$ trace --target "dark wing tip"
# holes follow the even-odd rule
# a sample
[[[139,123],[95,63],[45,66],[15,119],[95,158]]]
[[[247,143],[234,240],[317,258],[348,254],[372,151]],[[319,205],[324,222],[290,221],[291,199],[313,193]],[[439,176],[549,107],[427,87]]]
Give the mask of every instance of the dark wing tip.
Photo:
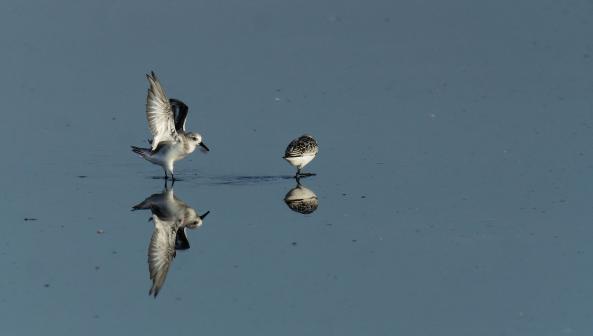
[[[152,296],[156,299],[156,298],[158,294],[158,290],[153,290],[152,287],[149,291],[149,294],[147,295]]]
[[[179,229],[177,232],[175,242],[175,250],[186,250],[190,248],[190,244],[188,239],[183,229]]]
[[[170,98],[169,101],[170,105],[173,110],[174,114],[174,122],[176,130],[184,130],[189,108],[183,101],[174,98]]]
[[[146,74],[147,79],[154,81],[157,81],[157,78],[155,73],[153,72],[155,71],[150,71],[150,74]]]

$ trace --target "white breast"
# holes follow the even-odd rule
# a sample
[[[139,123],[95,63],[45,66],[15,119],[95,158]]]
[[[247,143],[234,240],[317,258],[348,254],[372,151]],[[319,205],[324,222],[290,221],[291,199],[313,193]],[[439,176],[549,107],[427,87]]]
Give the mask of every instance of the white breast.
[[[298,169],[302,169],[305,166],[310,162],[312,161],[315,156],[315,154],[311,155],[305,155],[297,157],[285,157],[284,159],[288,161],[290,164]]]

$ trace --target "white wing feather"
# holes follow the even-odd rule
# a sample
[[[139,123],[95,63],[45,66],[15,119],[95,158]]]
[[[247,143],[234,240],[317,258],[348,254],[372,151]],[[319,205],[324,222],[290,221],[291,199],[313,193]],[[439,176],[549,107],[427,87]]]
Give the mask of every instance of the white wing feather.
[[[149,294],[156,296],[159,292],[164,283],[175,253],[175,247],[176,227],[173,221],[164,221],[154,215],[152,216],[155,227],[151,239],[149,247],[148,256],[150,278],[154,282],[149,292]]]
[[[146,113],[149,127],[153,135],[152,146],[152,150],[155,150],[159,143],[165,141],[171,141],[175,142],[179,141],[179,137],[175,128],[174,115],[170,104],[164,90],[154,72],[151,72],[151,74],[147,76],[150,86],[148,90],[146,108]]]

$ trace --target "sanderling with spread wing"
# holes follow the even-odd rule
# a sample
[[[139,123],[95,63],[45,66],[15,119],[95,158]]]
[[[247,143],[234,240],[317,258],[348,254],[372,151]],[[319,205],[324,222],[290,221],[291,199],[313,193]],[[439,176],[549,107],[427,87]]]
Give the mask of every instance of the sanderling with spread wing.
[[[151,219],[154,223],[154,229],[151,238],[148,252],[149,274],[153,283],[149,291],[149,295],[157,296],[164,283],[173,259],[176,255],[176,250],[184,250],[189,249],[190,245],[186,233],[186,229],[195,229],[202,226],[204,218],[209,214],[209,210],[201,216],[192,208],[180,199],[174,195],[173,189],[165,185],[165,190],[161,193],[151,195],[142,202],[134,206],[131,210],[140,210],[149,209],[152,213]]]
[[[148,90],[146,109],[146,114],[150,130],[153,136],[151,143],[151,148],[143,148],[132,146],[132,150],[146,160],[163,168],[165,173],[165,180],[170,175],[172,180],[176,180],[173,173],[175,161],[182,159],[194,151],[198,145],[205,151],[209,151],[209,149],[202,141],[202,136],[194,132],[187,132],[185,129],[185,124],[188,112],[188,106],[181,101],[176,99],[168,99],[164,90],[153,71],[147,76],[150,86]]]
[[[296,177],[305,176],[311,176],[316,174],[308,173],[302,173],[302,168],[306,166],[309,162],[313,160],[318,152],[319,148],[317,142],[312,136],[305,134],[298,138],[291,141],[286,149],[285,154],[283,158],[289,162],[293,166],[297,169]]]

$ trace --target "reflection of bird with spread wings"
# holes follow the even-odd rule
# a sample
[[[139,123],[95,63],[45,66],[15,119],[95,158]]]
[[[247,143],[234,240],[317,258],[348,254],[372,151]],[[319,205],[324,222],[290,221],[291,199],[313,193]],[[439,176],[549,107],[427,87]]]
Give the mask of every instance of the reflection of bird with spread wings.
[[[185,232],[187,228],[194,229],[201,226],[204,218],[208,215],[209,211],[201,216],[192,208],[175,196],[172,189],[166,187],[162,193],[151,195],[139,204],[133,207],[133,210],[150,209],[152,213],[151,219],[154,223],[154,230],[150,241],[148,253],[149,273],[153,284],[148,294],[157,296],[166,278],[172,260],[176,255],[176,250],[184,250],[189,248],[189,243]]]

